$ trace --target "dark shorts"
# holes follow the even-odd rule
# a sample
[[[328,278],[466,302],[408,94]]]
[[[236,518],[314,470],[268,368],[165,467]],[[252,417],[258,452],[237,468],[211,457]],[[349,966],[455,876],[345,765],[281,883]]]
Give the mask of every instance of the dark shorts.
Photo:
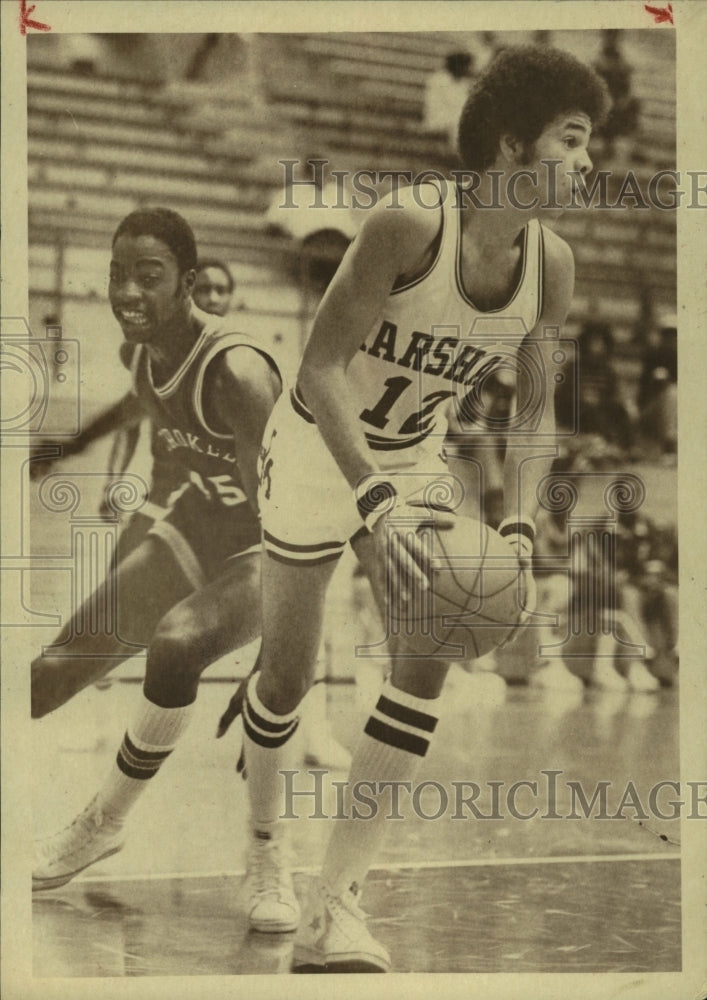
[[[260,551],[261,539],[260,523],[250,504],[246,500],[230,507],[213,497],[209,497],[195,484],[187,484],[172,494],[168,506],[163,509],[151,507],[145,516],[154,515],[154,521],[147,534],[159,538],[169,547],[183,572],[196,590],[217,577],[231,561],[241,556]]]

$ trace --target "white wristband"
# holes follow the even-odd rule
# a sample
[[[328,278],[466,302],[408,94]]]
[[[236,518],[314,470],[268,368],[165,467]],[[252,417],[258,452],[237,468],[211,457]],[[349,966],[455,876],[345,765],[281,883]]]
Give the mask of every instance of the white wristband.
[[[534,521],[527,517],[516,516],[504,519],[499,526],[498,532],[504,539],[518,548],[519,553],[527,557],[532,556],[536,531]]]
[[[393,484],[388,481],[376,480],[366,488],[354,491],[357,508],[368,530],[372,532],[379,519],[394,508],[397,497],[397,492]]]

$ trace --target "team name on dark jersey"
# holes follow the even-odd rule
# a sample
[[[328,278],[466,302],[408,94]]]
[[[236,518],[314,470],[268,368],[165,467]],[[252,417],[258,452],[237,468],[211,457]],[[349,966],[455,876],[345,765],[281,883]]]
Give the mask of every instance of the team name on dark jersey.
[[[215,447],[212,441],[205,442],[199,435],[189,432],[183,432],[178,428],[160,427],[157,431],[157,435],[164,444],[169,453],[181,448],[186,448],[210,458],[214,458],[232,464],[236,464],[236,457],[226,449]]]

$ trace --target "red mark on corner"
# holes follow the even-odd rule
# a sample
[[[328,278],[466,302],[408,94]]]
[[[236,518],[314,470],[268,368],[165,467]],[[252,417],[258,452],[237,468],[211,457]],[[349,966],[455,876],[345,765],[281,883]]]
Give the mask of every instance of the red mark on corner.
[[[654,17],[656,23],[668,23],[672,25],[674,24],[673,17],[673,11],[672,4],[668,3],[666,8],[661,8],[649,6],[644,4],[644,9]]]
[[[39,31],[50,31],[51,29],[49,25],[36,21],[32,20],[30,16],[35,11],[36,3],[28,7],[26,0],[20,0],[20,20],[19,18],[20,31],[23,36],[26,34],[28,28],[32,28]]]

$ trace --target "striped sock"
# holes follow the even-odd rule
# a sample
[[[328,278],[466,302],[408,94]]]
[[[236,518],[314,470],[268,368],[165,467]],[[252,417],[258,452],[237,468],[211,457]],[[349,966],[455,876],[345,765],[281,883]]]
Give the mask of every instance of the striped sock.
[[[131,807],[147,786],[148,780],[154,776],[172,752],[189,723],[194,704],[177,708],[163,708],[152,703],[143,696],[141,709],[133,722],[126,731],[115,761],[98,797],[103,810],[116,820],[123,821]]]
[[[438,719],[439,699],[422,699],[399,690],[388,681],[384,686],[374,710],[366,724],[363,735],[355,751],[344,798],[345,818],[336,822],[327,848],[322,874],[332,891],[338,895],[353,886],[360,887],[379,849],[386,830],[391,809],[391,789],[372,790],[368,783],[399,781],[412,782],[422,759],[426,753]],[[353,792],[358,782],[365,782],[366,798],[377,799],[378,811],[370,818],[351,820],[354,805]],[[405,811],[409,797],[400,790],[400,812]],[[359,812],[366,816],[370,808],[359,804]]]
[[[293,746],[291,739],[297,729],[299,718],[296,712],[281,716],[274,714],[265,707],[255,691],[260,675],[256,673],[250,678],[243,704],[244,749],[251,820],[255,834],[271,837],[279,817],[284,811],[282,778],[279,771],[293,768]]]

